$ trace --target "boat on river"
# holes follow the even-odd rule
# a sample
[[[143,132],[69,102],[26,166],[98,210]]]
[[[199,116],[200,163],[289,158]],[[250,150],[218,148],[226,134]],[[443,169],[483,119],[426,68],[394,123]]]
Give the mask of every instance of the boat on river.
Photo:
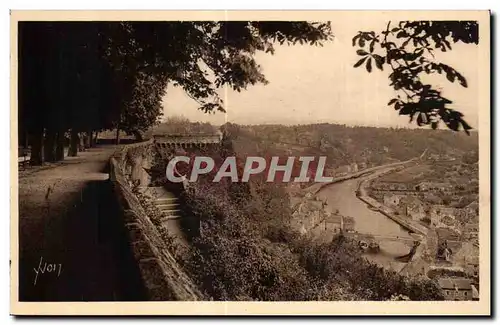
[[[380,252],[380,247],[378,243],[374,242],[370,242],[363,240],[359,240],[358,242],[359,246],[363,251],[371,253],[376,253]]]

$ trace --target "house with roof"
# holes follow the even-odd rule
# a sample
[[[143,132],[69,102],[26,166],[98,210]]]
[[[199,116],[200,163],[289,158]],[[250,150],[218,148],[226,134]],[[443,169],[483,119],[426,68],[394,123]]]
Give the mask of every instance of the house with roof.
[[[352,167],[349,165],[344,165],[339,167],[334,170],[335,176],[341,177],[339,176],[344,176],[352,172]]]
[[[391,207],[397,207],[400,203],[401,199],[405,197],[404,195],[401,195],[389,193],[383,195],[383,201],[384,205]]]
[[[467,274],[464,268],[459,266],[447,265],[429,265],[427,271],[426,275],[431,279],[434,279],[446,277],[462,277],[466,278]]]
[[[341,215],[333,214],[329,214],[325,219],[324,224],[324,228],[325,230],[336,234],[336,233],[340,233],[343,229],[343,218]]]
[[[459,222],[456,220],[463,220],[465,217],[466,211],[463,209],[445,206],[443,205],[432,205],[429,210],[429,214],[431,221],[433,225],[439,225],[443,224],[447,226],[452,227],[456,226]]]
[[[416,191],[423,191],[421,192],[430,191],[434,191],[432,192],[441,191],[446,193],[450,192],[450,194],[453,190],[453,186],[449,183],[439,182],[425,181],[423,181],[419,183],[414,187]]]
[[[455,265],[459,265],[463,267],[466,273],[470,277],[479,277],[479,247],[472,242],[464,242],[460,248],[456,252],[453,257],[453,262]]]
[[[401,199],[399,204],[402,211],[402,214],[413,219],[417,221],[427,216],[427,206],[421,200],[416,197],[412,196],[406,196]]]
[[[306,195],[303,198],[299,197],[294,197],[290,199],[290,203],[292,208],[292,212],[291,225],[297,227],[301,233],[304,233],[315,227],[325,219],[328,214],[325,209],[326,202],[314,197]]]
[[[461,301],[467,301],[473,299],[473,292],[471,280],[463,277],[442,277],[437,280],[439,286],[443,292],[446,300]]]

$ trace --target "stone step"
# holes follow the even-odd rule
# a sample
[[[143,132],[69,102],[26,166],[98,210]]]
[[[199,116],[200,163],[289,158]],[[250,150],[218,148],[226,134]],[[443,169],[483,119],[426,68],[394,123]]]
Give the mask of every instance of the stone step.
[[[161,220],[162,223],[169,222],[167,221],[179,219],[183,217],[179,215],[170,215],[168,216],[164,216]]]
[[[166,204],[173,203],[178,201],[178,199],[174,197],[159,197],[161,198],[157,198],[154,200],[155,204]]]
[[[162,214],[165,216],[180,215],[180,212],[182,212],[178,209],[174,209],[170,210],[161,210]]]
[[[162,211],[174,210],[178,210],[179,205],[177,203],[163,204],[158,204],[155,202],[156,207]]]

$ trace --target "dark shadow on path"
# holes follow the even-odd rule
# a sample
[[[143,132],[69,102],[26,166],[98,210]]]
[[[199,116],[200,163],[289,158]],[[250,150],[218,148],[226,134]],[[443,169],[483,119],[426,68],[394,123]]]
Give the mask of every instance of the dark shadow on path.
[[[87,182],[83,190],[75,195],[74,202],[70,209],[55,212],[44,217],[34,226],[33,235],[20,235],[19,266],[19,301],[137,301],[146,300],[145,291],[137,264],[133,257],[123,219],[112,191],[112,186],[109,180]],[[36,274],[35,269],[43,269],[48,262],[43,275],[41,270]]]

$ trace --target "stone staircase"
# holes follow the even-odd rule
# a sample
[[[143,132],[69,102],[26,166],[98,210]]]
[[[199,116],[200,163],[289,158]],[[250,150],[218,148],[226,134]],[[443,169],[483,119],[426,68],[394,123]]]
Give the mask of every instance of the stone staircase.
[[[176,219],[181,217],[180,214],[180,207],[178,203],[178,199],[174,196],[170,193],[167,193],[172,195],[173,196],[164,196],[156,198],[154,202],[155,204],[158,208],[164,215],[166,220]]]
[[[143,187],[143,193],[149,196],[153,199],[154,203],[163,214],[163,218],[161,221],[162,226],[172,235],[178,238],[179,240],[184,241],[184,234],[181,228],[180,224],[180,220],[182,217],[182,213],[180,205],[178,199],[175,194],[169,191],[162,187]]]

